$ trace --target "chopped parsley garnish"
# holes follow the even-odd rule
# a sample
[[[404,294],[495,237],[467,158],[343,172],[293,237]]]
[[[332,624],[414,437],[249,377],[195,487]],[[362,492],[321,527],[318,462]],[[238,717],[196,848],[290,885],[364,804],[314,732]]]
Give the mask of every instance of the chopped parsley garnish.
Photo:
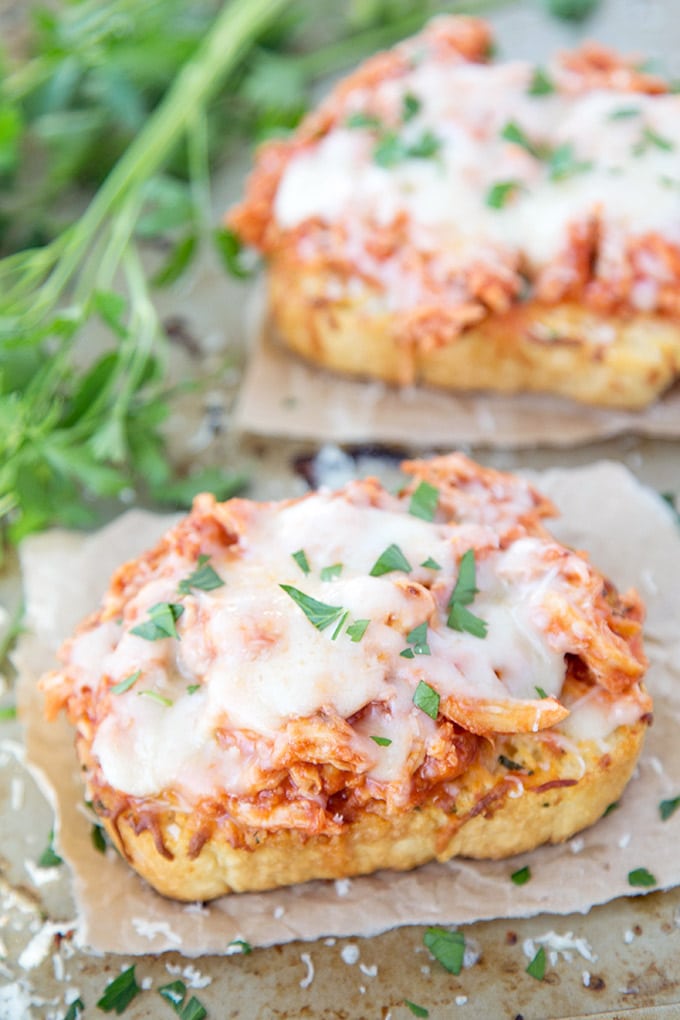
[[[149,620],[131,629],[132,633],[145,639],[153,641],[168,638],[178,638],[175,624],[184,611],[184,605],[173,603],[157,603],[148,610]]]
[[[176,980],[158,989],[159,994],[171,1005],[181,1020],[203,1020],[207,1015],[207,1011],[200,1001],[193,995],[185,1005],[187,991],[185,983],[180,980]]]
[[[548,697],[547,692],[540,686],[536,685],[535,690],[537,694],[540,699],[544,699]]]
[[[412,629],[412,630],[406,637],[407,642],[413,646],[403,650],[400,654],[403,657],[411,659],[418,655],[431,655],[429,646],[426,642],[428,625],[426,621]]]
[[[407,150],[407,157],[412,158],[430,158],[437,155],[441,147],[441,141],[432,131],[425,131],[418,140],[410,145]]]
[[[91,828],[90,839],[95,850],[100,853],[105,853],[107,848],[107,839],[105,831],[101,825],[93,823]]]
[[[77,997],[69,1006],[67,1011],[64,1016],[64,1020],[76,1020],[84,1010],[85,1006],[81,998]]]
[[[15,705],[6,706],[0,707],[0,721],[8,721],[13,720],[17,718],[17,709]]]
[[[374,741],[377,745],[382,746],[390,746],[393,741],[389,738],[384,737],[376,735],[371,735],[370,739]]]
[[[414,1016],[421,1018],[429,1018],[429,1012],[426,1008],[415,1003],[407,999],[403,999],[404,1004]]]
[[[141,675],[141,670],[137,670],[110,688],[110,694],[119,695],[130,689],[139,678]]]
[[[155,691],[146,689],[137,692],[139,696],[145,696],[154,701],[166,707],[171,707],[173,704],[173,700]]]
[[[305,551],[301,549],[291,555],[292,557],[306,576],[310,573],[310,568]]]
[[[425,568],[436,570],[442,570],[441,565],[431,557],[429,557],[419,565]]]
[[[604,812],[602,818],[606,817],[614,811],[619,808],[619,802],[613,802],[608,805]]]
[[[531,871],[529,866],[526,866],[513,872],[510,877],[513,883],[520,886],[525,884],[531,879]]]
[[[438,714],[440,701],[440,695],[429,685],[421,680],[416,688],[413,697],[413,703],[427,715],[436,720]]]
[[[671,817],[680,806],[680,796],[671,799],[663,800],[659,804],[659,813],[662,821],[664,821]]]
[[[224,586],[225,582],[219,576],[214,569],[208,562],[210,557],[202,554],[198,559],[197,568],[186,578],[180,581],[178,587],[178,591],[182,594],[190,594],[191,589],[199,589],[205,591],[210,591],[218,588]]]
[[[488,207],[498,209],[503,208],[508,200],[514,196],[522,187],[521,183],[515,180],[498,181],[488,189],[485,200]]]
[[[501,137],[508,141],[520,146],[537,159],[541,159],[545,154],[542,149],[536,146],[519,126],[516,122],[510,121],[506,123],[501,132]]]
[[[650,887],[658,884],[656,879],[645,867],[641,867],[628,872],[628,884],[634,887]]]
[[[384,551],[377,560],[370,571],[370,576],[378,577],[390,572],[400,570],[398,571],[410,572],[412,568],[399,547],[395,544],[391,544]]]
[[[550,155],[548,160],[549,174],[551,180],[556,181],[564,180],[576,174],[586,172],[592,169],[593,163],[589,161],[577,160],[574,154],[572,144],[565,143],[554,150]]]
[[[189,695],[192,695],[197,692],[200,688],[201,684],[192,684],[187,686],[186,690]]]
[[[542,981],[545,975],[546,963],[546,956],[544,948],[540,947],[526,968],[526,972],[531,976],[537,980]]]
[[[359,642],[363,637],[370,622],[370,619],[361,619],[355,621],[347,627],[346,633],[354,643]]]
[[[487,623],[469,611],[466,607],[473,602],[478,590],[476,586],[476,573],[474,551],[469,548],[460,560],[458,577],[450,598],[448,606],[449,612],[447,624],[450,628],[463,632],[467,632],[477,637],[482,638],[486,637],[488,627]]]
[[[499,763],[505,768],[510,771],[526,771],[525,766],[513,760],[502,754],[498,758]]]
[[[103,995],[97,1003],[97,1007],[104,1012],[114,1012],[120,1016],[132,1001],[142,990],[135,980],[135,965],[131,965],[107,985]]]
[[[630,119],[641,114],[640,108],[634,107],[623,107],[613,111],[608,115],[608,119],[613,121]]]
[[[430,131],[426,131],[414,142],[407,144],[396,132],[387,131],[379,138],[373,152],[373,159],[379,166],[390,168],[407,159],[424,159],[431,158],[437,155],[441,147],[441,140]]]
[[[337,563],[321,568],[320,575],[321,581],[326,582],[331,580],[339,576],[343,569],[343,563]]]
[[[439,492],[437,488],[422,480],[413,493],[409,505],[409,513],[412,515],[427,521],[432,521],[435,517],[437,505],[439,497]]]
[[[427,929],[423,937],[423,943],[442,966],[449,972],[455,975],[459,974],[462,967],[465,948],[465,940],[461,931],[432,927]]]
[[[382,125],[381,120],[375,115],[362,111],[356,111],[348,116],[345,122],[345,126],[352,129],[364,128],[379,129]]]
[[[37,861],[38,867],[43,868],[48,868],[55,867],[62,864],[63,860],[56,852],[53,846],[54,834],[54,830],[50,830],[47,846]]]
[[[402,118],[405,123],[411,120],[420,110],[422,106],[421,100],[412,93],[408,92],[403,96],[402,107]]]
[[[544,96],[555,92],[555,86],[548,74],[543,68],[535,67],[532,79],[528,89],[528,94],[534,96]]]
[[[346,622],[349,615],[349,611],[345,611],[341,617],[332,635],[332,640],[335,641],[339,635]]]
[[[245,940],[241,939],[234,939],[227,945],[227,955],[230,955],[238,953],[245,955],[251,954],[253,950],[251,944]]]
[[[333,606],[323,603],[304,593],[293,586],[281,584],[280,586],[299,607],[314,626],[321,631],[337,622],[345,611],[343,607]]]
[[[642,155],[651,146],[667,152],[673,151],[675,147],[673,142],[660,135],[647,125],[643,128],[641,140],[633,147],[633,154],[637,156]]]

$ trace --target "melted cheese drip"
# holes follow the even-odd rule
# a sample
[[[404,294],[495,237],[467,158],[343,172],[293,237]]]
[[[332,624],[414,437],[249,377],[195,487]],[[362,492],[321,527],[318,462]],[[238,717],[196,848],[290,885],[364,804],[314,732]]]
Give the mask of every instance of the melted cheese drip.
[[[564,91],[538,97],[527,94],[534,70],[530,64],[515,62],[488,66],[431,57],[400,78],[379,83],[369,96],[361,89],[349,94],[336,128],[294,156],[284,172],[275,201],[275,219],[284,230],[315,217],[328,224],[339,222],[348,230],[348,249],[360,269],[375,273],[375,260],[368,264],[362,238],[370,220],[389,225],[401,212],[409,215],[412,242],[422,251],[440,253],[449,270],[475,257],[502,265],[502,253],[524,252],[534,270],[552,262],[567,245],[569,224],[585,221],[592,212],[601,212],[604,224],[603,249],[652,230],[680,245],[680,96],[635,94],[603,90],[574,95]],[[415,144],[428,130],[442,143],[435,157],[403,159],[393,166],[383,168],[374,161],[375,132],[345,127],[348,114],[365,108],[384,117],[386,123],[400,122],[402,98],[409,93],[421,101],[420,109],[398,132],[405,145]],[[575,162],[593,164],[588,170],[551,181],[548,162],[535,159],[520,146],[504,140],[502,130],[511,121],[533,142],[552,150],[570,144]],[[491,208],[486,200],[491,187],[506,180],[518,183],[517,191],[501,208]],[[640,307],[654,306],[655,294],[643,286],[632,298]],[[392,298],[397,308],[409,304],[407,281],[401,281]],[[633,109],[635,115],[616,117]]]
[[[157,601],[177,601],[178,584],[196,565],[177,556],[165,561],[163,576],[152,577],[127,607],[123,624],[110,620],[74,638],[68,668],[76,687],[117,683],[139,669],[142,675],[126,693],[109,696],[109,707],[92,744],[107,782],[129,795],[146,796],[172,788],[190,799],[222,790],[236,794],[252,790],[257,769],[269,767],[276,737],[289,721],[331,709],[347,720],[364,709],[353,730],[352,745],[373,781],[406,784],[408,755],[435,735],[435,723],[413,703],[413,692],[422,679],[443,697],[536,699],[536,687],[558,697],[565,676],[564,645],[550,636],[549,598],[577,599],[578,591],[565,579],[588,569],[575,553],[561,558],[559,571],[550,558],[556,543],[539,538],[521,538],[504,551],[498,548],[497,532],[487,526],[429,523],[405,512],[406,506],[395,499],[388,509],[354,504],[346,498],[319,493],[288,506],[257,506],[236,553],[226,550],[210,562],[226,584],[210,592],[196,591],[182,599],[186,609],[177,624],[180,640],[149,641],[130,633]],[[447,600],[455,581],[460,554],[476,545],[478,592],[471,609],[489,625],[485,640],[446,626]],[[335,624],[319,632],[280,585],[288,583],[321,602],[348,610],[347,622],[370,619],[362,640],[354,643],[343,630],[334,640]],[[413,569],[371,578],[368,571],[391,543],[398,545]],[[407,633],[427,619],[430,655],[403,658]],[[320,581],[322,567],[342,562],[342,574],[331,582]],[[306,576],[292,557],[303,547],[311,572]],[[150,690],[173,702],[167,706],[139,693]],[[437,572],[420,565],[430,556],[442,566]],[[393,743],[381,748],[370,737],[385,736]]]

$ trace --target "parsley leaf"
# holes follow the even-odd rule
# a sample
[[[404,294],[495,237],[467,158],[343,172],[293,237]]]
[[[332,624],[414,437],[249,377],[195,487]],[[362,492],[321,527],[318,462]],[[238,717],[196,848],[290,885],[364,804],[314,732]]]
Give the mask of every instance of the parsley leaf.
[[[536,953],[526,968],[526,972],[531,976],[537,980],[542,981],[545,975],[546,963],[546,956],[544,948],[541,946]]]
[[[402,105],[402,118],[405,123],[411,120],[420,110],[422,106],[421,100],[415,95],[409,92],[403,96]]]
[[[646,868],[641,867],[628,872],[628,884],[634,887],[649,887],[657,885],[657,880]]]
[[[382,746],[390,746],[393,741],[389,738],[384,737],[376,735],[371,735],[370,739],[374,741],[377,745]]]
[[[346,633],[354,643],[359,642],[363,637],[370,622],[370,619],[361,619],[355,621],[347,627]]]
[[[38,867],[43,868],[48,868],[55,867],[62,864],[63,860],[56,852],[53,846],[54,834],[54,830],[50,830],[47,846],[37,861]]]
[[[663,800],[659,803],[659,811],[661,819],[664,821],[671,817],[680,806],[680,796],[671,799]]]
[[[419,1018],[429,1018],[429,1011],[425,1008],[407,999],[403,999],[404,1004],[410,1011],[413,1015]]]
[[[68,1010],[64,1016],[64,1020],[76,1020],[84,1010],[85,1006],[81,998],[79,997],[69,1004]]]
[[[632,107],[623,107],[613,111],[608,115],[608,119],[613,121],[620,120],[630,119],[641,114],[640,108]]]
[[[500,181],[491,186],[487,193],[485,201],[487,205],[491,208],[499,209],[504,207],[508,200],[514,196],[520,190],[522,186],[520,182],[515,180],[507,180],[505,181]]]
[[[442,966],[449,972],[456,975],[460,973],[463,962],[465,947],[465,940],[462,932],[435,927],[429,927],[423,937],[423,943]]]
[[[155,691],[149,689],[145,689],[137,692],[139,696],[144,696],[160,704],[165,707],[171,707],[173,704],[173,700]]]
[[[110,688],[110,694],[119,695],[130,689],[139,678],[141,675],[141,670],[137,670]]]
[[[377,116],[363,111],[356,111],[348,116],[345,122],[345,126],[352,129],[366,128],[377,129],[381,128],[382,122]]]
[[[346,610],[341,617],[332,635],[332,640],[335,641],[339,635],[346,622],[350,611]]]
[[[540,699],[544,699],[548,697],[546,691],[540,686],[536,685],[535,690],[537,694]]]
[[[528,89],[528,94],[534,96],[544,96],[555,92],[555,86],[552,80],[543,68],[535,67],[532,79]]]
[[[478,591],[476,587],[476,569],[473,549],[468,549],[460,560],[458,577],[448,604],[449,612],[447,624],[450,628],[463,632],[467,632],[479,638],[486,637],[488,627],[487,623],[467,610],[466,606],[472,603]]]
[[[515,884],[520,886],[525,884],[531,879],[531,871],[529,865],[517,870],[511,874],[511,881]]]
[[[253,276],[256,269],[256,261],[245,248],[241,240],[235,232],[227,227],[221,226],[214,231],[213,238],[215,248],[224,266],[229,274],[237,279],[245,280]]]
[[[135,965],[131,965],[107,985],[103,995],[97,1003],[97,1007],[104,1012],[114,1012],[120,1016],[130,1003],[142,991],[135,979]]]
[[[193,695],[195,693],[200,690],[201,684],[192,684],[187,686],[186,690],[189,695]]]
[[[105,853],[107,848],[107,839],[105,831],[101,825],[93,823],[91,829],[90,836],[92,844],[95,850],[100,853]]]
[[[209,563],[209,557],[205,555],[200,555],[198,559],[197,568],[186,578],[179,582],[178,589],[181,594],[189,594],[192,588],[207,591],[215,590],[225,585],[225,583],[219,576],[214,569]]]
[[[227,955],[239,954],[246,955],[251,954],[253,950],[251,944],[245,940],[241,939],[233,939],[227,946]]]
[[[409,513],[412,515],[427,521],[432,521],[435,517],[439,496],[439,492],[437,488],[422,480],[412,495],[409,505]]]
[[[614,811],[619,808],[619,802],[613,802],[608,805],[603,814],[602,817],[606,817]]]
[[[378,577],[393,571],[399,571],[410,572],[412,568],[399,547],[393,543],[384,550],[370,570],[370,576]]]
[[[343,607],[333,606],[323,603],[304,593],[293,586],[281,584],[280,586],[299,607],[314,626],[321,631],[337,622],[345,611]]]
[[[431,655],[429,646],[426,642],[428,625],[426,621],[416,627],[406,636],[406,640],[414,647],[405,649],[399,654],[403,657],[411,659],[418,655]]]
[[[306,555],[304,550],[300,549],[292,554],[292,557],[305,575],[309,574],[311,569]]]
[[[429,557],[424,561],[420,565],[425,568],[435,570],[442,570],[441,565],[431,557]]]
[[[554,150],[548,158],[549,175],[551,180],[560,181],[579,173],[590,171],[593,165],[591,161],[583,161],[577,160],[574,154],[572,144],[565,143]]]
[[[148,610],[149,620],[131,629],[131,633],[151,641],[159,640],[167,638],[180,638],[174,625],[184,612],[184,606],[176,603],[157,603]]]
[[[407,155],[407,150],[401,138],[394,131],[389,131],[384,133],[375,146],[373,153],[373,159],[375,163],[382,167],[387,169],[396,165],[404,160]]]
[[[337,563],[322,568],[320,572],[320,577],[322,582],[330,581],[339,576],[343,569],[343,563]]]
[[[438,714],[440,701],[440,695],[429,685],[421,680],[416,688],[413,697],[413,703],[430,717],[436,720]]]
[[[207,1015],[206,1009],[194,995],[189,1000],[185,1005],[187,989],[185,983],[179,979],[158,989],[159,994],[171,1005],[181,1020],[203,1020]]]
[[[510,121],[506,123],[501,131],[501,137],[506,140],[518,145],[523,148],[530,154],[536,158],[542,158],[542,152],[528,137],[520,126],[515,121]]]

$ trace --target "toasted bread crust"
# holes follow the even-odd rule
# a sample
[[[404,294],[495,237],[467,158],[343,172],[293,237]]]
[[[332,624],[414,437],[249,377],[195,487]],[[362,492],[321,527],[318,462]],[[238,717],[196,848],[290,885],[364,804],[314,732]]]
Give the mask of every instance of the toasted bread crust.
[[[365,811],[336,836],[305,836],[296,831],[261,832],[252,848],[236,848],[217,828],[197,853],[190,848],[185,816],[170,811],[158,818],[156,831],[136,831],[139,821],[125,811],[116,819],[102,818],[107,832],[123,856],[159,893],[181,901],[206,900],[230,893],[265,890],[315,879],[335,879],[371,873],[379,869],[409,870],[433,860],[443,862],[458,856],[477,859],[500,859],[530,850],[542,844],[561,842],[596,822],[625,789],[641,750],[647,725],[643,721],[631,727],[620,727],[606,740],[606,748],[582,741],[573,751],[551,750],[530,735],[494,744],[496,755],[509,751],[526,762],[541,757],[540,777],[520,775],[497,764],[493,770],[478,762],[460,781],[455,813],[432,802],[395,815]],[[159,854],[159,838],[166,851]]]
[[[378,315],[371,310],[372,290],[367,284],[359,297],[355,286],[352,299],[337,300],[327,297],[332,291],[332,273],[322,268],[302,268],[295,257],[284,255],[271,259],[268,272],[269,311],[275,336],[294,352],[320,366],[342,374],[367,379],[377,379],[400,386],[422,383],[452,391],[551,392],[583,403],[621,409],[640,409],[650,404],[674,383],[680,372],[680,326],[666,316],[649,313],[607,314],[573,302],[548,305],[532,299],[512,306],[506,313],[490,316],[460,332],[456,312],[440,308],[409,321],[390,313]]]

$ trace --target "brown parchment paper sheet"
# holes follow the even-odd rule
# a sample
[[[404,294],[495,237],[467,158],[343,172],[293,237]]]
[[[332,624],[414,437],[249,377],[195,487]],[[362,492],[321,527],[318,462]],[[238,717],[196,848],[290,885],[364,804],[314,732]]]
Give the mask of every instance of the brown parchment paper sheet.
[[[635,413],[583,406],[554,396],[535,394],[500,395],[488,394],[455,394],[426,387],[412,387],[400,390],[380,382],[361,381],[337,376],[304,362],[275,341],[269,329],[254,329],[252,346],[235,413],[237,427],[246,432],[328,442],[374,442],[430,444],[434,446],[468,444],[513,448],[541,445],[568,446],[628,433],[661,438],[680,438],[680,384],[676,386],[651,407]]]
[[[680,810],[665,823],[659,819],[658,802],[680,794],[680,625],[680,535],[666,505],[618,464],[604,462],[587,468],[550,471],[534,479],[564,513],[552,529],[564,542],[589,551],[594,562],[622,588],[635,584],[647,602],[646,648],[651,662],[647,682],[655,700],[655,717],[637,773],[618,808],[594,827],[564,845],[543,848],[504,862],[452,861],[444,865],[432,864],[406,874],[386,872],[338,883],[319,881],[263,894],[233,895],[206,906],[179,904],[163,899],[143,883],[112,850],[104,857],[92,847],[70,727],[65,721],[46,724],[35,682],[42,671],[53,666],[55,646],[97,602],[118,562],[149,547],[173,520],[133,510],[91,537],[56,530],[27,540],[22,549],[28,627],[17,652],[20,712],[26,728],[26,759],[57,811],[57,844],[72,868],[82,943],[95,950],[139,954],[179,949],[187,956],[225,952],[234,938],[259,946],[331,935],[369,936],[399,925],[464,923],[479,919],[587,911],[592,905],[634,892],[626,878],[631,869],[645,866],[655,875],[659,888],[680,884]],[[512,871],[530,862],[533,879],[521,888],[509,881]]]

